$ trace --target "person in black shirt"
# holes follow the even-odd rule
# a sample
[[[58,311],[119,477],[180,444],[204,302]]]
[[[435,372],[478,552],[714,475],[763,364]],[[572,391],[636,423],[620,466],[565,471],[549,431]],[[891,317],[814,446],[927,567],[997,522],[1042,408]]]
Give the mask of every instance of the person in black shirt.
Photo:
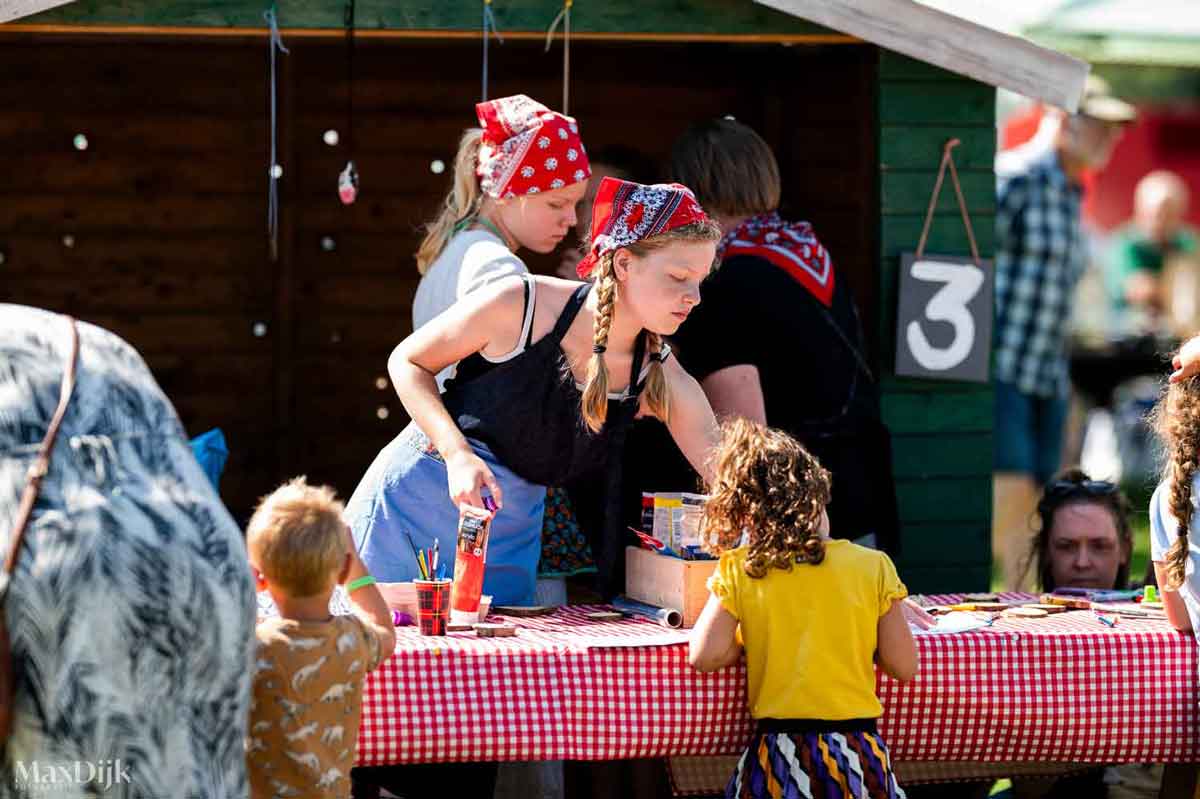
[[[834,537],[862,539],[894,554],[899,538],[889,434],[880,420],[879,390],[863,355],[861,327],[851,290],[838,276],[831,258],[806,222],[785,222],[777,213],[781,192],[779,169],[769,146],[753,129],[731,119],[717,119],[691,126],[673,146],[669,177],[690,186],[720,224],[725,235],[718,248],[719,266],[701,287],[702,301],[671,340],[681,362],[699,382],[718,416],[738,415],[784,430],[800,440],[834,476],[829,513]],[[697,478],[648,425],[639,425],[632,432],[626,462],[626,518],[632,520],[640,491],[697,490]]]

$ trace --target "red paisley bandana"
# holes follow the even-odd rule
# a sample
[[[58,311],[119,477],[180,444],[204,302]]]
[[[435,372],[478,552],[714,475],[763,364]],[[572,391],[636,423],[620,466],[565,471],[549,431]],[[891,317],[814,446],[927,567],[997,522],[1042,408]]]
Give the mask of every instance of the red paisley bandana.
[[[601,182],[594,202],[591,224],[592,241],[589,252],[578,264],[577,274],[586,280],[604,254],[682,226],[708,219],[691,190],[678,183],[645,185],[605,176]]]
[[[480,125],[484,131],[476,170],[483,193],[495,198],[508,198],[553,190],[585,180],[591,173],[587,156],[579,135],[576,120],[553,111],[524,95],[516,95],[477,104],[476,109]]]
[[[835,283],[835,275],[830,255],[813,234],[811,225],[806,222],[789,223],[781,219],[776,212],[752,217],[725,235],[718,246],[717,255],[718,261],[738,255],[752,255],[764,258],[786,271],[827,307],[831,306]]]

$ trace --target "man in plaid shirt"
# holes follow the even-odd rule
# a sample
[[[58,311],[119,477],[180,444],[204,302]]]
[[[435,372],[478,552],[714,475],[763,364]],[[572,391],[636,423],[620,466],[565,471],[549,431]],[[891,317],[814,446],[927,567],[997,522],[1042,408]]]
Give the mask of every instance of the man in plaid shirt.
[[[1098,170],[1107,163],[1124,123],[1134,119],[1134,108],[1112,96],[1103,80],[1090,76],[1077,114],[1048,108],[1036,137],[1026,145],[998,155],[996,169],[998,180],[995,283],[995,456],[993,554],[1002,566],[1006,589],[1024,588],[1023,562],[1030,543],[1029,523],[1041,486],[1059,469],[1069,390],[1066,337],[1075,285],[1086,268],[1086,248],[1080,229],[1081,177],[1084,170]]]

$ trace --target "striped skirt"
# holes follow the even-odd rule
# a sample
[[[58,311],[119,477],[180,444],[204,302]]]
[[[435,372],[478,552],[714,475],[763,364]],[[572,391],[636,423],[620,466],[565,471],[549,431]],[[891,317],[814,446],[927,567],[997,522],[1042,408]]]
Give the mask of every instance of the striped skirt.
[[[893,772],[887,747],[875,728],[873,721],[845,723],[833,722],[819,730],[782,721],[764,720],[760,725],[754,739],[741,758],[725,792],[725,799],[905,799]]]

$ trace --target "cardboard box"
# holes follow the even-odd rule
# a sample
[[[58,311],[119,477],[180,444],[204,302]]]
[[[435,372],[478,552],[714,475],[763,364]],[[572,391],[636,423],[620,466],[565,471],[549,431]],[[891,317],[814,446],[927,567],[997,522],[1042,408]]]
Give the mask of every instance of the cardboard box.
[[[629,546],[626,551],[626,595],[630,598],[646,603],[678,610],[683,614],[683,627],[690,628],[695,624],[708,598],[707,580],[715,570],[718,560],[684,560],[637,547]]]

